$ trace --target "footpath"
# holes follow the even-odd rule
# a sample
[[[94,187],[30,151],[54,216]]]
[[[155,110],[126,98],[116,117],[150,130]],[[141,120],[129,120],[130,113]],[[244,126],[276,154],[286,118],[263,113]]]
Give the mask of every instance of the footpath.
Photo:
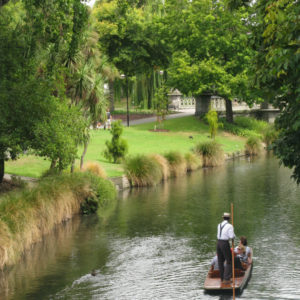
[[[166,116],[166,119],[182,118],[182,117],[195,115],[195,109],[185,109],[183,110],[177,110],[176,112]],[[151,117],[148,117],[135,120],[130,120],[130,126],[131,125],[137,125],[147,123],[155,122],[157,119],[156,115]],[[127,124],[126,119],[124,122],[123,120],[123,125],[126,126]],[[130,115],[129,118],[130,119]]]

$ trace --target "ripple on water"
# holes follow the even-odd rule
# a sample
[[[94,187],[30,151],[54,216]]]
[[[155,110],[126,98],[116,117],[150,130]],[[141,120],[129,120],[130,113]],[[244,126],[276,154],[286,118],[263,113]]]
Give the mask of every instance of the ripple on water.
[[[202,273],[207,271],[207,264],[199,264],[196,257],[195,249],[189,246],[190,239],[178,239],[167,236],[156,236],[154,237],[128,239],[118,240],[112,243],[113,250],[108,264],[102,269],[96,271],[96,276],[86,275],[73,282],[71,289],[70,287],[60,292],[57,296],[65,296],[71,293],[73,297],[80,296],[81,293],[89,292],[94,299],[191,299],[195,299],[203,296],[203,291],[201,287],[203,280],[198,278],[201,273],[201,268],[205,268]]]

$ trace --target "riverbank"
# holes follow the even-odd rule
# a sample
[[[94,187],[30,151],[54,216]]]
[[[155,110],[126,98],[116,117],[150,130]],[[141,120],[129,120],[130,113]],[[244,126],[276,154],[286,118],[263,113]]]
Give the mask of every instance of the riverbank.
[[[255,249],[255,255],[265,259],[256,259],[251,280],[242,295],[242,299],[300,299],[298,290],[294,288],[298,279],[299,262],[285,259],[299,254],[299,203],[300,191],[295,182],[290,179],[291,170],[279,166],[278,161],[271,155],[262,156],[252,160],[244,159],[229,160],[221,167],[201,170],[167,182],[154,188],[144,188],[124,191],[119,196],[118,201],[113,201],[109,211],[103,216],[76,217],[60,226],[44,238],[43,242],[34,246],[18,264],[6,271],[0,273],[0,299],[28,299],[90,299],[92,294],[96,299],[208,299],[203,290],[203,285],[212,258],[215,254],[215,244],[216,226],[224,213],[234,203],[234,222],[236,235],[247,235],[249,245]],[[291,275],[284,281],[279,275],[283,273]],[[285,248],[285,252],[277,251],[267,251],[273,249]],[[1,283],[1,274],[3,279],[3,290]],[[90,275],[94,269],[95,276]]]
[[[39,241],[57,225],[79,213],[83,202],[90,202],[85,209],[89,210],[89,205],[95,206],[95,198],[111,199],[115,192],[115,187],[122,189],[137,185],[141,185],[145,182],[143,178],[138,182],[135,174],[124,176],[125,171],[121,165],[108,164],[114,168],[118,168],[118,172],[108,172],[110,181],[102,181],[90,175],[79,172],[52,179],[52,183],[47,183],[47,179],[41,181],[36,186],[30,178],[31,186],[23,190],[1,196],[0,207],[0,268],[15,263],[23,252],[33,244]],[[155,123],[146,123],[126,128],[125,137],[132,146],[130,153],[131,157],[142,155],[148,159],[156,160],[156,165],[160,164],[161,170],[157,182],[176,176],[182,176],[183,174],[206,165],[199,162],[199,153],[195,153],[195,146],[210,141],[208,134],[208,126],[195,117],[187,116],[179,120],[173,119],[165,121],[164,128],[170,130],[166,132],[150,132]],[[225,159],[230,159],[244,155],[244,149],[246,138],[237,136],[221,130],[215,139],[226,155]],[[110,134],[109,130],[98,130],[93,132],[92,140],[87,157],[92,161],[99,161],[99,148],[102,148]],[[37,164],[33,164],[32,156],[25,156],[16,162],[16,166],[19,166],[19,173],[25,173],[34,168],[41,174],[43,169]],[[101,159],[100,160],[102,166],[108,163]],[[26,166],[26,160],[29,157],[30,165]],[[153,184],[146,181],[145,186]],[[61,183],[59,178],[66,178]],[[99,180],[106,183],[97,184]],[[140,160],[141,167],[144,160]],[[166,164],[169,169],[165,171]]]
[[[46,178],[42,180],[34,187],[29,187],[14,191],[1,196],[0,207],[0,269],[15,264],[26,250],[36,243],[42,241],[43,237],[52,231],[54,227],[70,219],[77,214],[82,214],[95,211],[98,207],[103,208],[107,202],[111,201],[116,196],[116,192],[112,183],[99,177],[96,177],[89,173],[75,173],[73,174],[65,175]]]

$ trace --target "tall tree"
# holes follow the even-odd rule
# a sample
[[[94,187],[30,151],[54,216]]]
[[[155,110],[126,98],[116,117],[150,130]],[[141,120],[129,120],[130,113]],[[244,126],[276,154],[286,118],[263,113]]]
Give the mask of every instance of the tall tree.
[[[71,99],[72,103],[80,107],[83,114],[86,120],[86,127],[84,131],[84,148],[81,156],[80,169],[82,169],[84,157],[86,153],[89,142],[89,132],[92,125],[94,128],[98,121],[104,121],[106,117],[106,112],[107,104],[106,97],[104,93],[104,79],[102,75],[106,71],[104,70],[105,59],[99,50],[98,38],[98,34],[94,26],[93,18],[89,18],[90,24],[84,33],[80,42],[80,49],[74,59],[69,66],[69,76],[67,77],[68,95]]]
[[[248,37],[247,36],[248,30],[247,21],[248,15],[246,10],[242,8],[233,12],[229,11],[223,1],[200,0],[188,1],[169,0],[166,4],[166,13],[165,22],[174,50],[172,62],[168,71],[169,77],[169,84],[177,88],[185,94],[193,94],[196,98],[203,94],[207,93],[222,96],[226,101],[226,117],[229,122],[233,121],[231,100],[238,98],[241,100],[250,100],[247,93],[247,69],[249,65],[251,57],[251,52],[247,46]]]
[[[280,132],[278,141],[276,142],[275,153],[284,165],[293,169],[293,176],[299,184],[300,182],[300,76],[300,70],[299,66],[300,56],[300,43],[299,39],[300,29],[299,14],[300,16],[300,5],[299,1],[280,0],[261,0],[256,3],[253,24],[253,45],[256,51],[256,56],[254,70],[256,77],[256,85],[263,93],[264,98],[275,106],[280,108],[281,112],[280,116],[276,119],[276,125]]]
[[[135,74],[140,79],[140,74],[144,74],[149,80],[153,79],[152,75],[155,68],[166,66],[167,60],[166,46],[158,33],[159,27],[159,22],[156,22],[156,18],[160,18],[157,7],[161,5],[153,1],[145,2],[137,1],[117,0],[107,1],[97,1],[93,12],[98,21],[98,28],[100,35],[99,42],[102,50],[108,57],[110,62],[117,67],[120,73],[132,78]]]
[[[55,98],[65,100],[65,93],[61,75],[65,66],[57,65],[55,58],[59,52],[64,51],[68,53],[69,57],[73,56],[78,46],[78,37],[86,20],[86,8],[79,0],[61,1],[38,1],[24,0],[19,2],[11,1],[0,8],[0,118],[0,183],[4,174],[4,161],[9,158],[15,158],[26,149],[34,147],[37,152],[41,150],[42,144],[36,143],[36,129],[38,125],[43,123],[53,113],[51,105]]]

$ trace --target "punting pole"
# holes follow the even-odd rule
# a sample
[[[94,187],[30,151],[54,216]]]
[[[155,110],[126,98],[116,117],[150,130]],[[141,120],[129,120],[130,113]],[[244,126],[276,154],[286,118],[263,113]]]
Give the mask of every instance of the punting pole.
[[[233,296],[233,300],[235,299],[235,273],[234,256],[234,239],[232,239],[232,275],[233,283],[232,281]],[[233,203],[231,203],[231,214],[232,226],[234,225],[234,221],[233,208]]]

